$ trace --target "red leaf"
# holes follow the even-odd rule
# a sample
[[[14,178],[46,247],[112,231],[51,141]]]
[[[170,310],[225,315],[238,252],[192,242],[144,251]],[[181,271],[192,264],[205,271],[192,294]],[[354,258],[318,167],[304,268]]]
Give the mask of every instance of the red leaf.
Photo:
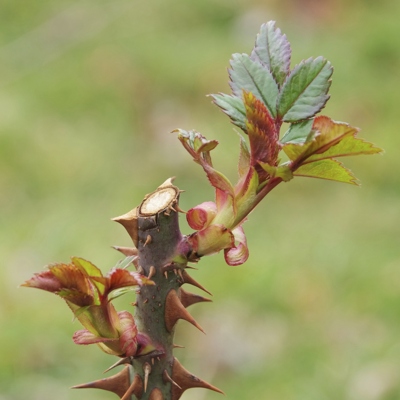
[[[187,221],[189,225],[192,229],[199,230],[204,228],[208,226],[214,218],[217,213],[217,207],[214,202],[208,201],[210,202],[205,202],[198,205],[189,210],[186,215]]]
[[[224,249],[224,253],[225,260],[229,266],[237,266],[243,264],[247,260],[249,256],[249,252],[248,250],[246,237],[243,229],[240,225],[232,230],[235,240],[235,244],[237,241],[237,245],[229,249]]]
[[[92,333],[85,329],[84,330],[80,330],[75,332],[73,336],[73,340],[75,344],[84,345],[109,342],[119,340],[116,338],[106,338],[100,337]]]
[[[137,350],[137,328],[134,321],[133,317],[128,311],[123,311],[118,313],[120,320],[121,326],[120,343],[122,352],[126,356],[132,356],[136,354]]]
[[[274,121],[265,105],[250,92],[244,92],[243,94],[246,111],[246,125],[249,138],[251,153],[251,165],[257,168],[257,172],[261,173],[262,176],[266,177],[266,172],[257,164],[260,162],[266,162],[272,165],[276,165],[279,150],[278,141],[278,133]]]

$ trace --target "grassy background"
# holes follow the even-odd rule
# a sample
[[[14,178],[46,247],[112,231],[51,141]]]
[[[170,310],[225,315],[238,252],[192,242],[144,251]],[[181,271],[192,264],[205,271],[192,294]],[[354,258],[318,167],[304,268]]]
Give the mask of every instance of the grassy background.
[[[48,262],[67,261],[72,254],[88,258],[106,271],[120,258],[109,245],[129,245],[129,239],[121,227],[109,220],[137,206],[143,197],[170,176],[177,176],[176,184],[186,191],[180,203],[185,210],[214,196],[201,170],[193,164],[171,132],[173,128],[196,129],[221,143],[215,154],[215,165],[234,178],[238,144],[231,125],[205,95],[228,90],[226,69],[232,52],[250,52],[260,24],[274,18],[293,44],[292,65],[309,56],[325,55],[335,66],[330,102],[323,113],[363,128],[360,135],[386,149],[385,156],[361,157],[346,161],[363,183],[362,188],[299,178],[274,190],[245,224],[251,255],[244,267],[227,268],[220,254],[203,260],[194,276],[214,293],[214,304],[193,307],[192,312],[207,332],[207,337],[181,322],[177,342],[187,346],[176,355],[189,370],[225,390],[228,399],[297,400],[394,400],[400,398],[400,250],[399,106],[400,102],[400,3],[392,0],[328,0],[154,0],[146,1],[112,0],[38,0],[30,2],[2,1],[0,5],[0,256],[0,400],[45,399],[111,399],[111,393],[68,390],[69,386],[98,378],[114,360],[94,347],[75,346],[70,337],[79,327],[62,301],[47,293],[16,288]],[[220,395],[194,389],[182,397],[190,400],[221,399]],[[133,299],[120,299],[123,309]]]

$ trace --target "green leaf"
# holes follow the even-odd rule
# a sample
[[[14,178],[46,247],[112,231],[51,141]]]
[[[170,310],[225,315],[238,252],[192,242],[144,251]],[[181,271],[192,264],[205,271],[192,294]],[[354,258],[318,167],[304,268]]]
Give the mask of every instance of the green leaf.
[[[283,164],[279,166],[271,166],[270,164],[266,163],[262,163],[260,162],[261,167],[267,172],[271,178],[279,177],[280,178],[285,182],[289,181],[293,178],[293,174],[290,168],[290,165],[286,164]]]
[[[283,85],[280,94],[278,101],[278,116],[286,122],[294,122],[312,117],[322,109],[329,98],[327,94],[331,83],[330,78],[333,72],[330,62],[322,57],[318,57],[315,59],[310,58],[302,62],[293,69]]]
[[[257,194],[257,190],[259,185],[259,177],[257,172],[254,167],[251,167],[248,172],[246,178],[241,185],[236,197],[237,199],[237,208],[243,208],[243,203],[253,201],[254,196]]]
[[[283,150],[290,159],[299,165],[314,154],[321,154],[325,152],[331,147],[336,145],[346,137],[354,136],[358,131],[358,129],[353,127],[346,123],[334,121],[328,117],[324,116],[319,116],[314,119],[313,130],[317,132],[314,138],[310,141],[303,144],[295,143],[287,143],[283,146]]]
[[[234,96],[220,93],[221,94],[212,94],[214,104],[221,108],[224,113],[230,117],[232,123],[240,128],[245,131],[246,129],[246,125],[245,121],[246,119],[245,112],[245,108],[241,97]]]
[[[137,256],[129,256],[119,261],[118,262],[115,266],[115,268],[125,269],[129,267],[133,262]]]
[[[298,176],[318,178],[323,179],[358,185],[357,180],[353,174],[339,162],[337,160],[328,159],[322,160],[304,164],[297,169],[292,175]]]
[[[290,44],[285,35],[282,34],[280,29],[275,27],[275,21],[270,21],[267,23],[262,25],[259,33],[257,36],[255,46],[251,54],[251,58],[256,61],[258,61],[270,71],[271,71],[274,78],[280,87],[290,71],[291,48]]]
[[[371,143],[364,140],[360,138],[355,137],[352,135],[343,138],[339,143],[331,147],[326,151],[321,154],[315,154],[309,157],[308,160],[320,160],[328,158],[359,155],[368,155],[382,153],[383,151],[382,149],[375,146]]]
[[[101,277],[103,276],[101,270],[92,263],[84,259],[77,257],[72,257],[71,259],[73,264],[81,271],[86,275],[89,276],[96,276]]]
[[[250,92],[265,104],[272,116],[276,117],[276,104],[279,91],[278,86],[270,71],[266,69],[260,64],[252,60],[248,54],[233,54],[231,62],[231,68],[229,71],[231,81],[230,84],[234,95],[241,98],[243,94],[243,91]]]
[[[287,143],[299,143],[301,144],[308,141],[313,137],[312,133],[313,119],[308,119],[300,122],[291,124],[289,128],[281,139],[280,141],[282,144]]]

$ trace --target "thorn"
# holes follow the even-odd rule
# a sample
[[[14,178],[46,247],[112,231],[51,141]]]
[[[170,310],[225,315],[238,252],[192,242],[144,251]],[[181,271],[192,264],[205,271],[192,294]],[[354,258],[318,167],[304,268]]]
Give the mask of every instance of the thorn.
[[[184,346],[173,344],[173,348],[186,348]]]
[[[181,213],[187,214],[187,212],[181,209],[179,205],[177,203],[175,206],[176,211],[180,212]]]
[[[170,177],[172,178],[169,178],[158,187],[159,188],[168,187],[174,185],[172,184],[175,179],[175,177]]]
[[[196,327],[201,331],[205,333],[203,329],[195,320],[186,309],[181,302],[176,291],[172,288],[166,296],[165,313],[165,323],[167,331],[171,332],[176,323],[179,319],[183,319],[187,321]]]
[[[184,282],[184,278],[182,272],[182,270],[180,269],[178,269],[178,273],[180,277],[182,280],[182,282]]]
[[[182,389],[169,375],[166,369],[163,372],[163,379],[165,383],[169,382],[173,385],[177,386],[180,389]]]
[[[155,388],[151,391],[149,398],[149,400],[164,400],[164,398],[160,389],[156,388]]]
[[[143,302],[145,305],[148,301],[148,300],[147,297]]]
[[[106,373],[112,369],[120,365],[125,364],[131,364],[130,359],[130,357],[126,357],[119,360],[104,371],[103,373]]]
[[[185,308],[186,308],[194,304],[201,302],[212,302],[212,300],[199,295],[193,293],[187,292],[181,288],[180,291],[180,299]]]
[[[180,389],[176,386],[172,386],[172,396],[171,400],[178,400],[181,396],[184,391],[191,388],[203,388],[207,389],[212,390],[219,393],[224,394],[221,390],[210,384],[198,378],[185,369],[179,362],[175,357],[174,359],[172,370],[172,379],[182,388]]]
[[[159,362],[161,361],[161,358],[158,356],[156,357]]]
[[[200,284],[191,277],[186,271],[182,271],[183,278],[182,278],[184,283],[190,284],[199,288],[212,296],[211,292],[210,292],[206,289]]]
[[[173,269],[174,274],[177,276],[178,272],[177,269]]]
[[[142,378],[137,374],[136,374],[132,383],[129,388],[126,392],[121,399],[122,400],[129,400],[131,399],[131,395],[134,394],[137,398],[141,398],[143,394],[143,385]]]
[[[127,257],[131,256],[135,256],[138,255],[138,249],[134,248],[127,247],[113,246],[111,247],[120,252]]]
[[[154,266],[150,266],[149,274],[148,275],[148,279],[150,279],[156,274],[156,270]]]
[[[139,304],[138,303],[137,301],[133,302],[130,304],[134,307],[135,307]]]
[[[152,242],[152,238],[151,235],[147,235],[145,243],[144,242],[143,247],[145,247]]]
[[[153,357],[152,356],[151,361],[151,362],[153,366],[155,362],[155,358]]]
[[[127,364],[127,366],[117,374],[110,377],[91,382],[84,384],[73,386],[74,389],[87,388],[95,388],[113,392],[123,399],[125,394],[129,392],[141,394],[140,387],[140,383],[138,379],[142,380],[139,375],[135,375],[134,381],[130,385],[130,368]]]
[[[139,289],[140,290],[136,290],[136,294],[139,295],[141,294],[141,290]]]
[[[144,376],[144,390],[145,394],[147,390],[148,380],[149,376],[151,372],[151,365],[147,362],[143,364]]]
[[[138,247],[138,208],[134,208],[134,209],[125,214],[112,219],[113,220],[123,225],[129,235],[132,239],[134,244],[135,244],[136,248]]]
[[[176,214],[177,210],[171,205],[169,206],[170,210],[174,211]]]
[[[137,271],[139,274],[143,275],[144,274],[144,270],[142,266],[138,266]]]
[[[164,271],[164,275],[167,280],[168,278],[168,272],[166,271]]]

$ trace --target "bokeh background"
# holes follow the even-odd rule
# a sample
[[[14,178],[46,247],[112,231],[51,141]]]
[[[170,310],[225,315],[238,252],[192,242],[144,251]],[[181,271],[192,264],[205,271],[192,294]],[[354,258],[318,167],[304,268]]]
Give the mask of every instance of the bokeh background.
[[[68,261],[71,255],[83,256],[107,271],[121,258],[110,246],[131,244],[122,227],[109,220],[137,206],[143,197],[170,176],[177,176],[176,184],[187,192],[181,196],[181,208],[187,209],[214,196],[201,169],[193,163],[170,131],[175,128],[194,129],[221,142],[214,154],[216,166],[234,179],[239,140],[227,118],[212,104],[205,94],[228,91],[227,68],[231,53],[251,51],[260,24],[273,18],[287,35],[293,47],[292,65],[309,56],[325,55],[335,66],[330,101],[323,113],[362,128],[361,136],[385,148],[385,156],[358,157],[344,161],[361,180],[363,187],[299,178],[274,190],[245,223],[251,255],[246,265],[234,268],[225,265],[221,254],[203,260],[193,276],[214,293],[213,303],[193,306],[192,312],[207,332],[205,336],[183,322],[178,325],[177,342],[187,347],[175,353],[189,370],[226,391],[226,399],[297,400],[396,400],[400,398],[400,156],[399,114],[400,98],[400,2],[392,0],[192,0],[61,0],[1,1],[0,10],[0,399],[108,400],[115,397],[107,392],[69,390],[70,386],[102,377],[102,371],[116,360],[100,352],[95,346],[75,346],[70,337],[79,327],[62,301],[49,293],[17,287],[49,262]],[[183,395],[186,400],[222,399],[221,395],[196,388]],[[131,298],[121,299],[117,306],[130,309]],[[188,231],[183,217],[182,230]]]

